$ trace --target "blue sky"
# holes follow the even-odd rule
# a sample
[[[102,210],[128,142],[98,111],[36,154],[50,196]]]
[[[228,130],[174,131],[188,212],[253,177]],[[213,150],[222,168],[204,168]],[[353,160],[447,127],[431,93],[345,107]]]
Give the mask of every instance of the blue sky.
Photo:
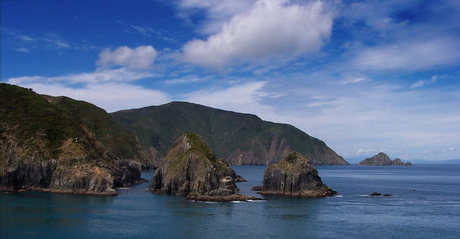
[[[460,0],[425,1],[409,0],[364,1],[240,0],[227,1],[207,0],[180,0],[122,1],[118,0],[68,1],[1,1],[1,81],[33,89],[39,93],[57,96],[62,95],[90,102],[110,112],[125,109],[163,104],[172,101],[188,101],[222,109],[255,114],[265,120],[291,124],[311,135],[325,141],[331,148],[351,162],[358,161],[382,151],[392,158],[439,160],[460,158]]]

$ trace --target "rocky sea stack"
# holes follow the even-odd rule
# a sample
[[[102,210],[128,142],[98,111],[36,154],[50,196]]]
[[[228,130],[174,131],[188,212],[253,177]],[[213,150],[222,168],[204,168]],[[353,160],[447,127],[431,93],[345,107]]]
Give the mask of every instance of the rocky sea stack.
[[[391,160],[389,156],[382,152],[379,152],[379,153],[370,158],[367,158],[362,161],[358,163],[358,165],[365,166],[411,166],[413,165],[409,162],[405,162],[407,163],[402,162],[401,159],[397,158],[395,160]]]
[[[237,176],[225,159],[218,159],[203,139],[199,134],[188,132],[177,139],[172,148],[160,164],[151,180],[149,189],[156,193],[162,193],[183,196],[187,196],[187,200],[200,201],[243,201],[257,198],[239,195],[239,191],[235,183]]]
[[[319,198],[336,195],[337,193],[331,189],[326,185],[322,183],[321,179],[318,175],[318,171],[311,165],[307,159],[298,153],[293,152],[279,162],[270,166],[264,171],[262,191],[258,192],[261,194],[270,195],[278,195],[298,197]]]

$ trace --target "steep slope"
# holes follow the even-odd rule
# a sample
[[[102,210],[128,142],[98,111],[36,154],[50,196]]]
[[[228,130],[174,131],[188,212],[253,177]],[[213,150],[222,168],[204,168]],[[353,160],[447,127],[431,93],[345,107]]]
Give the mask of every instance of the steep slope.
[[[30,90],[16,86],[0,83],[0,190],[5,191],[25,189],[29,190],[41,190],[64,193],[99,195],[116,195],[115,186],[122,186],[131,184],[140,179],[140,164],[132,161],[118,159],[109,152],[90,130],[85,127],[74,117],[64,109],[50,103],[41,96]]]
[[[238,113],[216,109],[196,104],[181,102],[173,102],[168,104],[137,109],[119,111],[110,115],[138,137],[142,144],[147,147],[152,146],[162,154],[165,155],[176,139],[187,131],[196,132],[201,135],[219,157],[225,157],[231,165],[264,165],[276,163],[293,151],[297,151],[309,159],[315,165],[349,165],[346,161],[332,150],[322,141],[312,137],[290,125],[267,122],[254,115]]]
[[[62,97],[43,96],[50,102],[66,110],[94,134],[108,150],[118,158],[132,160],[141,163],[143,168],[155,168],[160,160],[159,154],[152,146],[148,149],[141,144],[135,136],[114,119],[104,110],[94,105],[87,102],[75,100],[70,98],[61,96]]]
[[[278,163],[269,166],[264,172],[262,191],[259,192],[260,194],[290,196],[298,197],[317,198],[331,196],[335,195],[337,193],[321,182],[322,181],[318,174],[318,172],[309,162],[306,158],[295,152],[293,152]]]
[[[192,194],[230,195],[239,193],[234,181],[236,174],[224,159],[218,159],[209,147],[201,137],[194,133],[187,133],[177,139],[172,148],[162,162],[152,178],[149,188],[155,192],[186,196]]]

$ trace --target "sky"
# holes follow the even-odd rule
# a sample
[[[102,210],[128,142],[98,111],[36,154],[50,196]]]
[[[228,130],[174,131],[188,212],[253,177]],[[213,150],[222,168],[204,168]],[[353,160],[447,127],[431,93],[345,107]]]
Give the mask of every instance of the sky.
[[[63,95],[95,104],[109,112],[163,104],[173,101],[186,101],[221,109],[254,114],[267,121],[291,124],[310,135],[319,138],[348,161],[353,163],[383,151],[392,158],[437,160],[460,159],[460,0],[365,0],[361,1],[345,0],[235,0],[229,1],[207,0],[117,0],[15,1],[1,0],[1,81],[32,89],[37,93],[58,96]]]

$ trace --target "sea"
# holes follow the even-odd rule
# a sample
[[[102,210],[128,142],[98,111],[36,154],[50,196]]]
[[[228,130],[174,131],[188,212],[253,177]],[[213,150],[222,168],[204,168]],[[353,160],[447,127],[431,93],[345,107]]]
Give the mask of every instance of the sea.
[[[99,239],[106,238],[253,238],[460,238],[460,165],[416,165],[403,167],[345,166],[328,166],[316,167],[323,182],[338,192],[337,196],[319,199],[311,199],[276,196],[262,196],[251,190],[255,186],[261,186],[265,166],[232,166],[236,173],[244,177],[248,182],[237,183],[241,194],[258,196],[266,200],[247,202],[209,203],[187,202],[184,197],[157,194],[151,193],[147,188],[149,182],[118,189],[119,195],[112,197],[65,195],[36,192],[0,193],[1,211],[0,239],[15,238],[95,238]],[[148,180],[152,177],[154,171],[145,171],[142,176]],[[372,197],[373,192],[393,195]]]

